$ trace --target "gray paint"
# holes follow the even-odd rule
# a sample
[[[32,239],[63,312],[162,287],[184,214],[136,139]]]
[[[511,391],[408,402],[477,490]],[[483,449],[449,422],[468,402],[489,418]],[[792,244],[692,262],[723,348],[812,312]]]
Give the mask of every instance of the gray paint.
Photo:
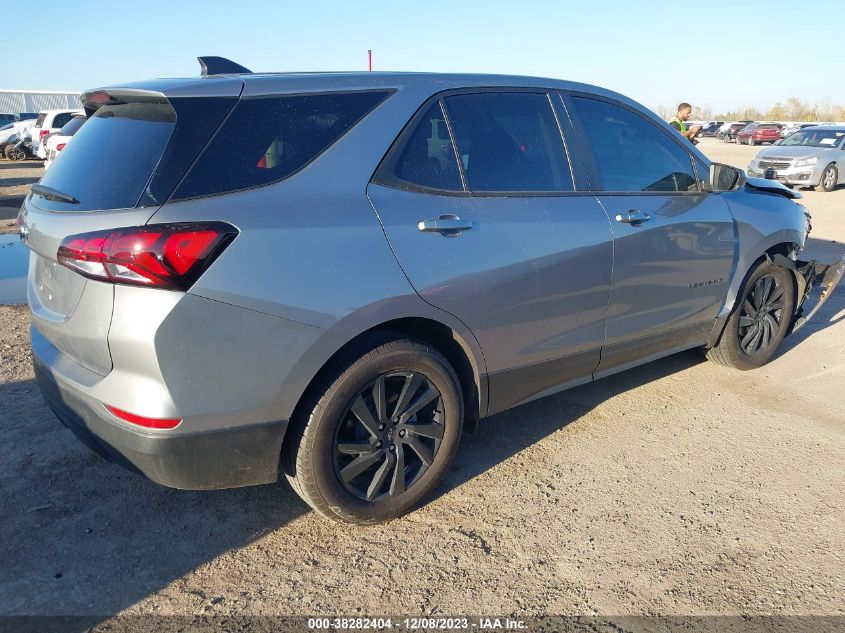
[[[29,289],[34,353],[51,380],[86,404],[85,416],[98,415],[112,428],[129,431],[130,426],[111,417],[96,403],[107,403],[148,417],[184,417],[183,424],[171,431],[148,431],[155,437],[217,431],[289,418],[309,383],[330,358],[361,333],[398,318],[422,318],[447,326],[470,358],[480,393],[480,417],[701,342],[732,308],[738,286],[749,266],[767,249],[782,242],[804,244],[805,222],[802,207],[783,197],[750,189],[726,193],[663,195],[594,195],[573,141],[569,145],[578,192],[547,196],[441,196],[367,184],[387,150],[412,115],[434,93],[449,89],[497,86],[576,90],[615,99],[635,109],[664,129],[672,129],[633,101],[609,91],[575,83],[522,77],[369,73],[252,75],[142,82],[128,88],[178,96],[240,94],[246,99],[281,93],[390,88],[397,91],[311,164],[285,181],[245,191],[166,204],[159,208],[52,214],[27,199],[23,216],[32,253]],[[192,220],[226,220],[241,233],[188,293],[109,285],[84,279],[54,263],[58,244],[69,234],[115,227]],[[418,231],[418,223],[448,213],[472,222],[472,228],[453,238]],[[653,220],[638,227],[616,223],[615,215],[633,207],[649,213]],[[705,167],[710,162],[692,146],[685,148]],[[55,293],[44,289],[47,271],[53,271]],[[566,133],[572,121],[562,119]]]

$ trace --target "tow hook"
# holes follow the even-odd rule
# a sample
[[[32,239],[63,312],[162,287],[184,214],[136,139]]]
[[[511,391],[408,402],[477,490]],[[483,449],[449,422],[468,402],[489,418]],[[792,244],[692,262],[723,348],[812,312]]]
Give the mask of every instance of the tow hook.
[[[772,264],[791,270],[795,276],[798,300],[796,311],[792,318],[788,334],[798,331],[814,316],[831,295],[845,272],[845,254],[839,261],[829,264],[821,264],[815,260],[809,262],[790,259],[781,254],[776,254],[772,259]],[[818,297],[813,300],[809,298],[814,294],[818,289]],[[811,307],[807,308],[808,299]]]

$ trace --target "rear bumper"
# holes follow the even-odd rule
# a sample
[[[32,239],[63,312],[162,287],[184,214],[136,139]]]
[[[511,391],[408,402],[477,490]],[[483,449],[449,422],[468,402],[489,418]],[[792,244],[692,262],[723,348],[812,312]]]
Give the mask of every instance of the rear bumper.
[[[36,379],[47,403],[62,423],[93,451],[106,458],[163,485],[175,488],[194,490],[228,488],[275,482],[278,478],[280,450],[287,421],[277,421],[208,431],[174,434],[131,429],[113,420],[101,404],[91,400],[56,375],[33,350],[33,363]]]

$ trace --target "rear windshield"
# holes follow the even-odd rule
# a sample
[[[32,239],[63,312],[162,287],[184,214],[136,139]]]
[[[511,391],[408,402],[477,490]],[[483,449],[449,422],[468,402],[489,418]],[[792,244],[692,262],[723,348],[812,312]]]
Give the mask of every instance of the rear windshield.
[[[57,162],[42,178],[41,184],[76,198],[80,202],[69,210],[113,209],[135,207],[152,172],[162,155],[176,123],[176,113],[165,99],[144,101],[101,106],[92,116],[63,152],[62,160]],[[59,202],[64,209],[68,204]]]
[[[781,128],[777,125],[773,124],[762,124],[761,126],[760,124],[758,129],[775,129],[779,130]]]
[[[40,113],[37,118],[35,125],[35,127],[42,127],[44,121],[47,115],[47,113]]]
[[[78,211],[118,209],[162,204],[169,196],[184,173],[234,103],[234,98],[176,98],[169,101],[163,98],[131,96],[125,99],[114,98],[112,103],[99,107],[86,121],[80,117],[69,122],[68,126],[79,120],[79,129],[74,135],[74,142],[63,149],[62,158],[45,173],[40,184],[72,197],[79,201],[76,205],[37,195],[37,206],[52,210]]]
[[[363,91],[351,93],[331,93],[248,99],[240,101],[175,193],[174,199],[184,199],[252,188],[281,180],[301,169],[323,152],[389,95],[389,91]]]
[[[82,117],[74,117],[66,124],[59,130],[58,134],[64,136],[73,136],[86,120]]]

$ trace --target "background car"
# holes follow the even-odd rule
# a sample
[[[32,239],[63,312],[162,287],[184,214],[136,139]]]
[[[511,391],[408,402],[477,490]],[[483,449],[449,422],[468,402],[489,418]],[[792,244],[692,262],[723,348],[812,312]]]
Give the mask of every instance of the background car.
[[[721,140],[725,142],[733,142],[737,133],[742,129],[752,122],[746,121],[740,121],[729,124],[721,134]]]
[[[815,125],[806,127],[791,134],[774,146],[761,150],[749,164],[748,175],[755,177],[765,177],[767,170],[774,170],[775,179],[783,183],[799,187],[814,187],[819,191],[829,192],[845,181],[845,126],[825,126]]]
[[[58,155],[67,145],[70,141],[72,137],[82,126],[86,119],[85,115],[74,115],[71,120],[56,133],[48,135],[44,144],[47,157],[44,164],[45,171],[52,165]]]
[[[705,137],[715,137],[724,122],[720,121],[713,121],[704,125],[701,130],[700,136]]]
[[[817,125],[817,123],[791,123],[783,126],[780,133],[780,137],[784,138],[788,136],[792,133],[796,131]]]
[[[40,111],[32,130],[32,137],[33,151],[38,158],[46,159],[46,151],[42,142],[44,138],[49,134],[57,131],[70,121],[74,115],[84,115],[84,110],[80,109],[49,109]]]
[[[780,128],[778,124],[772,123],[757,123],[755,122],[748,125],[738,131],[735,136],[735,140],[738,144],[742,143],[750,145],[754,145],[761,144],[765,142],[774,143],[780,139]]]
[[[34,125],[35,120],[31,119],[9,123],[0,128],[0,157],[6,158],[6,150],[20,140],[21,136],[28,133]]]
[[[0,113],[0,124],[5,124],[13,122],[17,120],[16,114],[11,113]]]

